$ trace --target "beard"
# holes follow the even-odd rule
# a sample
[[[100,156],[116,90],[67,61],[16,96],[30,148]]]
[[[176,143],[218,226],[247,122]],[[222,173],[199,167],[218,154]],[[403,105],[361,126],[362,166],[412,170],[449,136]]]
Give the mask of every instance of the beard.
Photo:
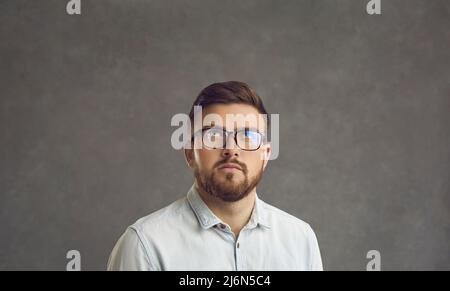
[[[261,180],[263,172],[263,165],[260,170],[254,177],[250,178],[248,176],[248,169],[245,164],[235,160],[225,159],[215,164],[212,171],[209,173],[204,173],[200,172],[197,166],[195,166],[194,173],[198,186],[202,188],[207,193],[225,202],[236,202],[246,197],[256,186]],[[241,173],[227,173],[225,174],[217,173],[217,167],[225,163],[234,163],[239,165],[242,169]],[[239,177],[242,173],[243,178]]]

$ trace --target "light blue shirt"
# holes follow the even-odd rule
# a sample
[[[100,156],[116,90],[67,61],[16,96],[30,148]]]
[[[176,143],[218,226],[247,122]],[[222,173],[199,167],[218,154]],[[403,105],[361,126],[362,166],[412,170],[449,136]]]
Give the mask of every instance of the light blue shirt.
[[[229,226],[216,217],[212,211],[206,205],[193,185],[185,197],[160,210],[140,219],[128,228],[118,241],[111,254],[108,263],[107,270],[167,270],[198,271],[202,270],[233,271],[322,270],[322,265],[321,257],[316,237],[312,229],[307,223],[260,200],[257,194],[254,208],[249,221],[239,234],[237,239]]]

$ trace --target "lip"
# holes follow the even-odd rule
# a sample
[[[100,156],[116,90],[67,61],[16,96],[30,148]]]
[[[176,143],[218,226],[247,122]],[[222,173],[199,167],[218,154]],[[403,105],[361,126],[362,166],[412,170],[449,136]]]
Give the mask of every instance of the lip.
[[[238,165],[234,163],[227,163],[225,164],[224,164],[218,167],[219,170],[238,170],[242,171],[242,168]]]

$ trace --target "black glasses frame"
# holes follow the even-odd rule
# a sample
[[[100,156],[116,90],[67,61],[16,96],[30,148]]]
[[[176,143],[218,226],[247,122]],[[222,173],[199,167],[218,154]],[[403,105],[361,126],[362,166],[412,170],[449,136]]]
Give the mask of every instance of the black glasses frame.
[[[228,131],[222,128],[207,127],[195,132],[197,133],[192,136],[192,141],[194,141],[195,135],[201,133],[202,143],[204,145],[208,148],[212,149],[216,149],[206,146],[203,139],[204,133],[205,131],[213,129],[220,130],[222,130],[225,136],[223,146],[222,144],[222,149],[226,149],[226,144],[230,135],[233,134],[233,139],[235,143],[241,150],[248,151],[255,151],[259,150],[264,143],[264,141],[265,135],[262,133],[254,130],[244,129],[239,130],[235,131]],[[260,143],[256,149],[245,149],[239,146],[237,139],[237,134],[243,131],[251,131],[256,133],[260,135],[261,139]]]

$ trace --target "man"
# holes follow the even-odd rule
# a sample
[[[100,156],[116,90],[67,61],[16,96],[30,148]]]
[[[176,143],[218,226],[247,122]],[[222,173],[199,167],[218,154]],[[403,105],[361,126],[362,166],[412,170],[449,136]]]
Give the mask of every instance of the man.
[[[113,249],[108,264],[108,270],[247,270],[323,270],[318,244],[314,232],[308,224],[262,201],[256,193],[256,188],[268,163],[271,149],[266,139],[268,127],[267,122],[262,122],[261,116],[267,116],[262,100],[247,84],[233,81],[213,84],[202,90],[193,105],[190,114],[190,121],[194,121],[194,108],[201,105],[203,121],[192,136],[191,144],[185,148],[185,156],[187,163],[194,173],[195,181],[185,197],[158,211],[140,219],[126,230]],[[231,117],[237,116],[256,117],[246,119],[241,123],[238,117],[229,122]],[[210,120],[212,115],[214,122],[204,123],[206,119]]]

